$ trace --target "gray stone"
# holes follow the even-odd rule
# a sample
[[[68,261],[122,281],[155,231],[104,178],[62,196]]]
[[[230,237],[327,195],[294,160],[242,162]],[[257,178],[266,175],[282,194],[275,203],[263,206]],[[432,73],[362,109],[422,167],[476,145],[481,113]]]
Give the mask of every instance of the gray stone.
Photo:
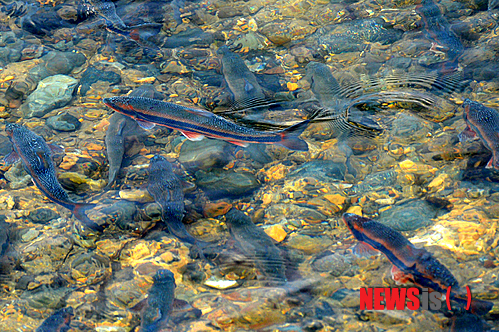
[[[65,113],[58,115],[47,118],[46,125],[55,130],[69,132],[78,130],[81,126],[81,124],[76,117],[68,113]]]
[[[58,217],[58,214],[54,211],[50,209],[46,208],[39,208],[35,210],[30,212],[28,216],[29,220],[30,220],[35,223],[45,224],[54,219]]]
[[[68,104],[72,99],[74,90],[78,84],[78,80],[66,75],[55,75],[46,78],[39,83],[35,91],[27,98],[26,103],[21,106],[21,110],[26,118],[38,117],[42,117],[49,112],[54,109],[62,107]]]
[[[200,169],[205,170],[213,168],[219,168],[225,166],[232,158],[234,147],[233,145],[224,141],[212,139],[204,139],[201,141],[185,141],[180,149],[179,160],[185,168],[191,171],[196,171]]]
[[[345,259],[342,255],[330,252],[329,254],[316,259],[312,263],[312,267],[315,271],[322,272],[327,272],[336,277],[342,276],[349,267],[351,263]]]
[[[21,162],[16,162],[3,176],[9,181],[9,185],[11,189],[18,189],[26,187],[31,181],[31,177],[25,170]]]
[[[422,200],[413,200],[387,210],[381,212],[378,219],[379,222],[398,231],[411,231],[419,228],[428,226],[434,222],[430,219],[437,217],[439,209]]]
[[[205,193],[208,196],[212,199],[217,199],[223,197],[238,197],[250,194],[254,190],[260,186],[260,184],[252,173],[244,171],[238,172],[231,170],[227,171],[221,170],[213,170],[208,173],[200,169],[195,175],[197,179],[196,183]]]

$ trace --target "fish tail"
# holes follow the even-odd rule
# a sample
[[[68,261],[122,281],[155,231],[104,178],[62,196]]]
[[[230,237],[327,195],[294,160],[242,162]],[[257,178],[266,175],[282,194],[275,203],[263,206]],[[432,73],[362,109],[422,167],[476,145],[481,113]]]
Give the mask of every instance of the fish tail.
[[[120,170],[120,166],[111,166],[109,170],[109,177],[107,186],[104,189],[108,190],[112,189],[113,185],[117,178],[119,170]]]
[[[86,210],[94,208],[97,204],[85,203],[75,203],[73,208],[72,211],[73,215],[85,225],[93,230],[101,232],[102,230],[103,232],[103,227],[100,225],[89,219],[85,212]]]
[[[303,151],[308,151],[308,147],[307,143],[303,140],[299,138],[302,133],[307,127],[310,121],[311,120],[306,120],[281,131],[280,130],[281,140],[278,144],[292,150]]]
[[[484,315],[486,314],[493,308],[494,304],[491,302],[485,300],[477,299],[476,298],[471,300],[470,309],[470,311],[474,314],[480,315]],[[467,304],[467,299],[462,295],[453,295],[455,296],[451,296],[451,298],[464,305]]]
[[[485,300],[475,299],[474,298],[471,302],[470,308],[472,313],[479,315],[484,315],[488,313],[492,308],[493,307],[493,303]]]

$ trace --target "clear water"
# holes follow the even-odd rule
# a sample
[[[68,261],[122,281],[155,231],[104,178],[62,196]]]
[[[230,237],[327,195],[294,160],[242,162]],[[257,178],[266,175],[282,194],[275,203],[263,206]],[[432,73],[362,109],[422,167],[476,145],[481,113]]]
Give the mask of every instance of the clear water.
[[[498,170],[485,167],[491,158],[498,128],[493,117],[478,122],[476,139],[464,140],[459,134],[467,127],[462,102],[467,98],[498,110],[497,11],[495,2],[471,1],[455,2],[323,1],[49,1],[0,1],[0,118],[6,123],[20,123],[49,143],[64,147],[52,153],[58,180],[72,201],[96,204],[83,212],[91,223],[85,223],[34,186],[21,161],[0,167],[1,253],[0,331],[407,331],[422,330],[481,331],[498,329],[496,306],[484,315],[469,315],[453,301],[453,310],[360,310],[360,287],[421,287],[409,281],[398,286],[390,272],[393,263],[384,254],[362,258],[351,251],[358,242],[341,219],[345,212],[366,216],[399,232],[417,248],[424,248],[451,272],[462,289],[468,284],[474,297],[498,304],[497,253]],[[270,135],[308,119],[305,131],[290,144],[256,144],[250,139],[209,138],[189,140],[175,127],[156,126],[147,131],[103,103],[104,98],[130,94],[217,113],[225,119]],[[156,154],[173,164],[173,175],[166,169],[153,178],[149,164]],[[165,268],[174,274],[176,303],[171,304],[172,280],[160,285],[156,272]],[[0,155],[7,156],[13,148],[5,132],[1,134]],[[386,232],[377,240],[396,253]],[[425,276],[437,282],[445,277],[440,269]],[[34,149],[44,166],[45,151]],[[292,150],[305,141],[308,151]],[[93,222],[102,227],[102,232],[88,228]],[[238,220],[254,227],[237,227]],[[239,209],[248,217],[232,214]]]

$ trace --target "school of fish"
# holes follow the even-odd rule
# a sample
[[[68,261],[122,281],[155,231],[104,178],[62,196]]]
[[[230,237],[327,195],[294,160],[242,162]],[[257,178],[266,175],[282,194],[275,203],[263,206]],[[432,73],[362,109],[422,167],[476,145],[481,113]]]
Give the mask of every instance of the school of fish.
[[[436,100],[420,92],[407,89],[391,92],[370,92],[351,98],[358,86],[342,87],[325,64],[313,61],[308,62],[305,75],[315,100],[301,104],[310,118],[295,120],[293,124],[278,130],[259,130],[258,118],[261,114],[270,110],[271,99],[241,58],[224,44],[218,50],[224,78],[232,97],[227,115],[238,112],[247,116],[244,124],[204,109],[163,101],[164,97],[151,85],[145,84],[127,95],[103,98],[101,102],[115,112],[110,118],[105,140],[109,169],[106,190],[111,190],[121,183],[120,171],[133,156],[131,147],[139,144],[148,135],[147,130],[160,126],[178,131],[190,141],[199,141],[205,138],[225,141],[244,148],[251,144],[280,146],[292,151],[309,151],[309,144],[300,136],[308,127],[318,123],[326,123],[331,133],[338,141],[339,150],[345,152],[347,170],[355,176],[356,172],[349,162],[354,151],[344,142],[357,137],[374,137],[382,134],[384,129],[376,120],[375,114],[367,114],[356,106],[369,101],[410,101],[424,107]],[[465,291],[449,269],[424,248],[418,248],[401,233],[372,219],[352,213],[344,213],[341,219],[358,243],[350,249],[356,256],[365,257],[381,253],[392,263],[391,276],[398,285],[409,284],[443,293],[451,286],[450,299],[462,309],[467,304]],[[20,161],[36,187],[51,201],[71,211],[75,218],[96,233],[105,232],[104,228],[90,219],[86,214],[97,204],[75,201],[61,185],[57,178],[53,156],[64,152],[60,147],[49,144],[33,131],[18,123],[7,123],[5,129],[14,150],[4,158],[7,165]],[[261,227],[257,226],[245,212],[232,208],[223,214],[232,244],[258,272],[258,277],[266,286],[286,287],[292,280],[285,252]],[[184,223],[185,207],[183,185],[170,161],[160,154],[150,158],[145,188],[161,211],[161,228],[165,229],[174,237],[190,247],[198,247],[201,257],[206,259],[204,252],[212,243],[205,242],[190,234]],[[430,89],[453,88],[458,76],[459,62],[465,48],[433,0],[418,0],[414,11],[421,16],[425,37],[432,42],[432,51],[444,50],[445,61],[427,66],[436,75]],[[176,282],[174,273],[165,268],[155,272],[146,298],[128,310],[140,315],[140,323],[136,326],[140,332],[160,332],[175,325],[174,313],[180,306],[189,307],[189,303],[175,298]],[[466,98],[461,105],[466,128],[456,137],[464,145],[469,140],[478,139],[492,155],[485,168],[499,170],[499,111]],[[163,26],[155,23],[129,26],[118,16],[114,2],[102,0],[90,0],[91,12],[105,20],[106,29],[135,42],[141,46],[160,50],[151,40]],[[460,331],[472,324],[478,332],[484,330],[481,317],[492,310],[493,302],[472,298],[470,311],[461,316],[455,315],[451,318],[451,331]],[[35,332],[70,331],[74,312],[71,306],[56,311],[37,328]],[[171,2],[176,23],[182,24],[181,9],[185,1],[176,0]],[[429,75],[412,76],[411,84],[425,80]],[[31,24],[28,20],[37,10],[28,8],[30,15],[22,22],[27,27]],[[200,317],[202,312],[190,306],[196,317]],[[487,5],[492,9],[498,5],[492,0]],[[373,87],[380,82],[372,82]]]

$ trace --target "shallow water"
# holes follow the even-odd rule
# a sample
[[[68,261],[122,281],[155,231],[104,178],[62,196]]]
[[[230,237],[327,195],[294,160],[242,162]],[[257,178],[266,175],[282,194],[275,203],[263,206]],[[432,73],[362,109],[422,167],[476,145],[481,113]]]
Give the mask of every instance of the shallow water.
[[[0,116],[4,123],[19,123],[65,151],[52,152],[58,180],[73,201],[97,204],[84,213],[104,231],[94,231],[35,187],[21,162],[0,165],[0,285],[0,331],[146,331],[146,322],[156,321],[153,331],[463,331],[498,330],[498,252],[499,171],[487,167],[495,141],[459,139],[466,126],[462,104],[468,98],[499,110],[498,11],[483,1],[394,1],[180,1],[1,1],[0,8]],[[397,286],[390,271],[392,265],[385,255],[360,257],[351,252],[357,242],[341,218],[347,212],[369,217],[400,232],[417,247],[426,249],[453,274],[461,287],[470,286],[473,296],[495,304],[487,315],[465,315],[455,302],[452,310],[360,310],[360,287],[415,287],[410,281]],[[179,131],[160,126],[147,130],[104,104],[102,99],[130,94],[215,112],[231,121],[260,130],[281,130],[306,119],[312,120],[300,137],[308,146],[308,151],[294,151],[277,144],[252,144],[245,148],[220,139],[189,140]],[[150,183],[149,165],[154,155],[161,155],[173,166],[154,178],[170,184],[156,187]],[[169,296],[172,284],[160,285],[162,268],[174,273],[176,303]],[[0,156],[7,156],[13,149],[6,132],[0,134]],[[50,330],[39,327],[55,312]],[[499,124],[491,121],[491,137],[498,134]],[[231,209],[242,210],[251,220],[238,216]],[[167,227],[163,219],[176,220],[175,226]]]

